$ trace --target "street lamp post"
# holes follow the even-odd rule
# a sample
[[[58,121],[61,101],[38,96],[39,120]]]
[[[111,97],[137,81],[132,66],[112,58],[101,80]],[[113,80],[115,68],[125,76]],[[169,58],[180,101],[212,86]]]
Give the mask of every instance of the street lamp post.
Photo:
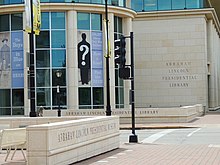
[[[58,117],[61,117],[61,113],[60,104],[60,86],[58,82],[57,89],[57,95],[58,109]],[[63,73],[59,70],[57,70],[56,72],[56,76],[59,80],[61,78],[62,74]]]
[[[108,21],[109,23],[108,16],[108,8],[107,4],[108,0],[105,0],[105,17],[106,21],[105,19],[106,23],[106,38],[107,46],[106,50],[107,48],[106,63],[106,89],[107,101],[106,112],[106,116],[111,116],[111,112],[110,97],[110,81],[109,60],[110,56],[109,45],[108,27]]]
[[[30,117],[36,117],[35,104],[35,64],[34,59],[35,61],[34,56],[34,39],[33,22],[33,2],[34,1],[30,0],[30,4],[31,10],[30,8],[31,14],[30,12],[31,18],[31,32],[29,33],[30,47],[30,68],[29,66],[30,74],[30,109],[31,107],[30,112]]]

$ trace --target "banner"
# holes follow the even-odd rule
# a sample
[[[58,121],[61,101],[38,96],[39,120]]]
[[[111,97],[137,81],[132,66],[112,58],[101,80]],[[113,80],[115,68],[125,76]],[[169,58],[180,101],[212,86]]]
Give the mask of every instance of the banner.
[[[12,70],[23,69],[24,69],[24,64],[23,47],[23,32],[11,32],[11,65]]]
[[[33,0],[33,30],[37,36],[38,34],[39,36],[40,31],[41,21],[41,15],[40,4],[40,0]]]
[[[110,57],[110,44],[109,37],[107,33],[106,19],[105,21],[104,19],[104,29],[105,43],[105,57],[108,58]]]
[[[33,30],[36,35],[39,35],[40,31],[41,21],[41,15],[40,4],[40,0],[33,0],[33,6],[32,4],[33,8]],[[32,28],[31,15],[31,5],[30,1],[32,0],[25,0],[25,6],[26,20],[26,24],[25,31],[28,31],[26,32],[31,33]]]
[[[25,8],[26,22],[25,31],[29,33],[31,33],[31,13],[30,0],[25,0]]]
[[[103,73],[103,37],[102,32],[98,32],[94,31],[91,33],[92,39],[92,86],[97,87],[102,87],[104,86]]]
[[[16,88],[18,87],[23,88],[24,86],[24,62],[23,39],[23,33],[22,31],[20,32],[11,32],[11,64],[12,74],[11,78],[12,82],[12,88]]]

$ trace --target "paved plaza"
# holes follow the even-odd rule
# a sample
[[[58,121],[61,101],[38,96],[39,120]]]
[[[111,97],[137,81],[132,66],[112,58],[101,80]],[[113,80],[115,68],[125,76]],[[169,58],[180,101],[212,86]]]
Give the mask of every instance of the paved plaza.
[[[146,165],[144,164],[151,165],[220,165],[220,145],[212,144],[198,144],[194,145],[186,144],[178,145],[180,144],[166,144],[130,143],[126,143],[122,142],[120,148],[86,160],[73,164],[76,165]],[[197,127],[199,128],[204,127],[213,127],[220,130],[220,114],[209,114],[198,118],[192,122],[188,123],[167,123],[153,124],[135,125],[138,129],[142,128],[146,129],[153,128],[174,128]],[[21,151],[17,151],[12,162],[10,159],[6,162],[3,162],[7,151],[2,151],[0,155],[0,164],[9,165],[24,165],[26,164],[23,159]],[[127,129],[131,126],[127,125],[121,125],[121,128]]]

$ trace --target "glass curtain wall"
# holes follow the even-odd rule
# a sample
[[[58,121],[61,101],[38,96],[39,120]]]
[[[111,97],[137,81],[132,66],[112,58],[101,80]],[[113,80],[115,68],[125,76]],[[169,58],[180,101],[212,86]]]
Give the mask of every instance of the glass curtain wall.
[[[65,12],[43,12],[41,16],[42,16],[42,25],[40,35],[36,37],[36,91],[37,109],[42,106],[45,109],[56,109],[58,105],[57,86],[60,86],[60,102],[61,108],[66,108],[67,103],[66,100],[67,95],[66,82],[66,27],[66,23]],[[56,73],[59,69],[62,73],[62,75],[59,79],[56,75]]]
[[[14,13],[16,14],[4,15],[0,15],[0,115],[24,115],[24,59],[23,36],[23,17],[22,13]]]
[[[13,4],[19,4],[24,3],[24,0],[0,0],[0,5],[4,5]]]
[[[105,4],[105,0],[41,0],[41,2],[62,2],[60,3],[64,2],[77,3],[81,3],[96,4]],[[108,0],[108,4],[111,5],[123,7],[126,7],[126,0]],[[18,1],[20,0],[15,0]],[[8,3],[10,3],[9,1]]]
[[[115,64],[115,98],[116,108],[124,108],[124,84],[123,80],[119,78],[119,65],[117,64]],[[115,40],[119,39],[122,34],[122,18],[115,16],[114,19],[114,40]]]
[[[77,26],[78,32],[77,36],[78,40],[77,42],[78,56],[78,83],[79,89],[78,87],[79,99],[79,109],[104,109],[104,78],[103,74],[104,70],[103,65],[103,44],[102,21],[102,15],[100,14],[83,13],[79,12],[77,15]]]
[[[190,9],[203,8],[204,6],[204,2],[207,0],[131,0],[131,8],[137,11],[147,11],[164,10],[173,10]]]

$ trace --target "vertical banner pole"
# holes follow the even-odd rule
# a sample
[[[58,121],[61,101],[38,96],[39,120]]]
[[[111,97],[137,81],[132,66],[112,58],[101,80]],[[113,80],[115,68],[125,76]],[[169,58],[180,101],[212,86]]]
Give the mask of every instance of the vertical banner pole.
[[[31,105],[30,117],[36,117],[35,104],[35,74],[34,53],[34,39],[33,22],[33,0],[30,0],[30,7],[31,11],[30,9],[31,15],[31,32],[29,33],[30,45],[30,69],[29,67],[30,73],[30,107]]]
[[[110,84],[109,63],[110,54],[109,47],[109,43],[108,28],[108,22],[109,24],[108,15],[108,10],[107,1],[109,0],[105,0],[105,17],[106,21],[105,19],[106,23],[106,39],[107,45],[106,43],[107,47],[107,55],[105,56],[106,60],[106,93],[107,97],[106,102],[107,100],[106,111],[106,116],[111,116],[111,112],[110,97]]]

